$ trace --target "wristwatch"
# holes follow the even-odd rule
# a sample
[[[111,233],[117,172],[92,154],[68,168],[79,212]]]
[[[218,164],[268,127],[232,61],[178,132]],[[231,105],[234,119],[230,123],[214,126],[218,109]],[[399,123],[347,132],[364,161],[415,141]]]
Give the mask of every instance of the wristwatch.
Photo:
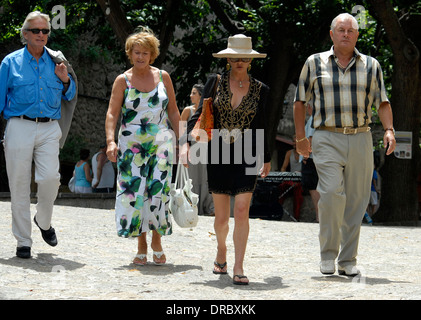
[[[395,130],[392,126],[392,128],[387,128],[386,127],[385,132],[389,130],[393,132],[394,136],[395,134]]]

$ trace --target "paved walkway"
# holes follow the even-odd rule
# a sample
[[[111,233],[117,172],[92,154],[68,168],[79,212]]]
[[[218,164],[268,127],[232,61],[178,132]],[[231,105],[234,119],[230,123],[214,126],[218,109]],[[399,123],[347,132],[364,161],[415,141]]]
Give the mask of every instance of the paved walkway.
[[[228,244],[228,256],[229,274],[220,276],[211,272],[216,252],[216,240],[213,229],[213,218],[201,216],[197,227],[193,229],[182,229],[175,225],[173,235],[163,238],[163,244],[167,257],[167,265],[157,267],[151,263],[143,267],[130,264],[138,245],[136,240],[120,238],[116,236],[113,210],[88,209],[75,207],[56,206],[53,218],[53,226],[56,230],[59,244],[53,248],[44,243],[37,227],[33,225],[33,236],[32,259],[26,260],[15,257],[16,242],[11,232],[10,202],[0,202],[0,299],[46,299],[75,300],[104,299],[129,300],[135,299],[152,300],[277,300],[310,299],[328,300],[381,299],[391,300],[398,299],[414,300],[421,299],[421,227],[397,227],[363,226],[360,241],[359,266],[363,273],[361,277],[350,279],[339,275],[323,276],[319,271],[318,224],[251,219],[250,235],[245,262],[245,271],[251,281],[249,286],[232,286],[233,247],[232,242],[232,220]]]

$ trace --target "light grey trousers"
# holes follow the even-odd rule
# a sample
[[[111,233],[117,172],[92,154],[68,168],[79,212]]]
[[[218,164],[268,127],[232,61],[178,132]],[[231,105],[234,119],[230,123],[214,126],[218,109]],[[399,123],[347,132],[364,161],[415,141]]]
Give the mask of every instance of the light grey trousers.
[[[313,159],[318,173],[319,179],[317,190],[320,194],[320,199],[318,204],[319,212],[319,224],[320,228],[319,237],[321,260],[334,260],[338,257],[338,266],[343,268],[347,265],[356,265],[356,260],[362,220],[369,201],[373,168],[373,151],[372,136],[370,132],[347,135],[317,129],[312,140]]]
[[[35,165],[35,181],[37,184],[37,194],[36,217],[38,224],[42,229],[47,230],[50,228],[54,202],[57,196],[58,188],[60,184],[59,163],[59,140],[61,136],[61,130],[57,121],[43,123],[39,123],[18,118],[9,119],[5,130],[4,143],[6,166],[11,196],[12,224],[12,231],[17,241],[17,246],[32,246],[31,231],[32,230],[30,204],[30,190],[32,166],[33,161]]]

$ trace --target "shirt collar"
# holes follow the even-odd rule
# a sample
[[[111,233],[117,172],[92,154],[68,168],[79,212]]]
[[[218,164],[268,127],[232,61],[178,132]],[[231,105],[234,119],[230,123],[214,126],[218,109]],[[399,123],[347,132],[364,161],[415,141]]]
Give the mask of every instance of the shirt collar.
[[[30,63],[34,57],[32,55],[28,50],[26,45],[25,44],[24,52],[24,56],[26,60]],[[45,46],[41,58],[42,59],[46,62],[49,56],[45,48]]]
[[[365,66],[366,62],[366,57],[357,50],[357,48],[354,48],[354,56],[355,58],[359,58],[364,64]],[[332,45],[331,49],[326,53],[329,53],[325,56],[326,58],[325,62],[329,62],[327,61],[331,58],[330,57],[336,58],[335,54],[334,53],[334,46]]]

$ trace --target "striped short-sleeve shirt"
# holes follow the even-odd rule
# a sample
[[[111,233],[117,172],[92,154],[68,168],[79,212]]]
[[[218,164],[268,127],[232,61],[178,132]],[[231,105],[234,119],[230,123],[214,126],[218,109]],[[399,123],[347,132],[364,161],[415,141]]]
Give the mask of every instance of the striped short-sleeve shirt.
[[[371,123],[371,106],[373,105],[378,109],[382,102],[389,102],[386,94],[381,67],[378,61],[374,58],[362,54],[356,49],[354,49],[354,55],[345,70],[339,67],[332,45],[331,50],[311,55],[306,61],[301,72],[296,91],[295,101],[301,101],[305,103],[313,100],[313,128],[317,128],[321,126],[342,128],[340,127],[360,127]]]

